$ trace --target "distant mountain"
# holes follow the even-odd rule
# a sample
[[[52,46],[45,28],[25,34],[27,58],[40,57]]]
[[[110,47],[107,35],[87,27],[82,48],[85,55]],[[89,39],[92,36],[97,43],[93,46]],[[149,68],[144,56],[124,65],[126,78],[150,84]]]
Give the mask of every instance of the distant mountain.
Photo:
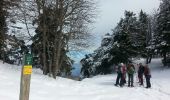
[[[80,51],[73,50],[75,51],[71,51],[67,54],[73,61],[74,59],[73,67],[74,69],[72,71],[72,76],[80,76],[80,72],[81,68],[80,60],[86,56],[84,55],[91,53],[90,51],[82,50],[78,50]]]

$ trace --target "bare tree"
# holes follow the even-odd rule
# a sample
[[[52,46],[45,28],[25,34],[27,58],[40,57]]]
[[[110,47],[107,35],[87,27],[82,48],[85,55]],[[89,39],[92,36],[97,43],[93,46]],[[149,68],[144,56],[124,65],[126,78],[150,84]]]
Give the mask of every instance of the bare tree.
[[[26,39],[29,40],[35,35],[32,30],[35,30],[35,26],[33,25],[35,25],[34,20],[36,20],[38,15],[37,8],[36,10],[36,5],[34,1],[35,0],[21,0],[18,4],[18,6],[14,7],[14,9],[9,12],[13,12],[15,13],[10,13],[9,24],[10,26],[11,24],[12,30],[14,27],[14,29],[19,27],[20,28],[15,30],[15,31],[19,31],[17,30],[21,31],[20,33],[16,32],[19,33],[15,35],[22,35],[28,38]],[[24,38],[23,36],[22,38]]]
[[[85,0],[36,0],[38,10],[40,19],[38,21],[39,31],[42,32],[42,37],[43,53],[43,68],[44,74],[47,74],[47,72],[51,72],[53,77],[56,78],[56,75],[60,75],[61,74],[61,70],[64,62],[67,58],[65,56],[68,50],[68,43],[71,38],[73,34],[78,33],[80,34],[86,32],[82,29],[87,25],[92,22],[92,18],[94,17],[94,12],[93,12],[95,9],[93,1]],[[49,48],[52,48],[52,55],[48,54],[48,59],[50,58],[50,65],[49,61],[47,61],[47,57],[46,52],[49,52]],[[46,64],[47,64],[48,62],[48,68]]]

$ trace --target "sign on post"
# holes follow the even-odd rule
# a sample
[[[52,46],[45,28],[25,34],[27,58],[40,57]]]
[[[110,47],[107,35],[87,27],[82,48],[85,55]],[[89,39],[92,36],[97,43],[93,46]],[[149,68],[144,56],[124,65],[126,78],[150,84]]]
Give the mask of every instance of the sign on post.
[[[21,77],[20,90],[20,96],[19,100],[29,100],[30,85],[31,76],[32,70],[32,55],[30,54],[26,54],[24,57],[23,63],[24,62],[21,73]]]
[[[30,54],[26,54],[25,56],[24,65],[32,65],[32,55]]]

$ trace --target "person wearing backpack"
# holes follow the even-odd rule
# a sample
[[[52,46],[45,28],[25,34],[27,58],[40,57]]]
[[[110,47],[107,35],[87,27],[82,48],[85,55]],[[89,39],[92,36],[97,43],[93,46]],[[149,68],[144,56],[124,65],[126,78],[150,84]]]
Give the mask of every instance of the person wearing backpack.
[[[133,83],[134,79],[135,68],[133,64],[128,64],[127,70],[128,76],[128,87],[134,87]]]

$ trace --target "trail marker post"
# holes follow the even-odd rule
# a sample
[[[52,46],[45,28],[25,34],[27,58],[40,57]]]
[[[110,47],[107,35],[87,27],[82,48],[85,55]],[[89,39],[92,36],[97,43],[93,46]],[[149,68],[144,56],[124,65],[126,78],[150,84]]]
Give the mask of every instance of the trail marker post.
[[[31,76],[32,72],[32,54],[28,54],[24,55],[23,63],[24,63],[22,68],[21,75],[20,90],[20,95],[19,100],[29,100],[30,85]]]

